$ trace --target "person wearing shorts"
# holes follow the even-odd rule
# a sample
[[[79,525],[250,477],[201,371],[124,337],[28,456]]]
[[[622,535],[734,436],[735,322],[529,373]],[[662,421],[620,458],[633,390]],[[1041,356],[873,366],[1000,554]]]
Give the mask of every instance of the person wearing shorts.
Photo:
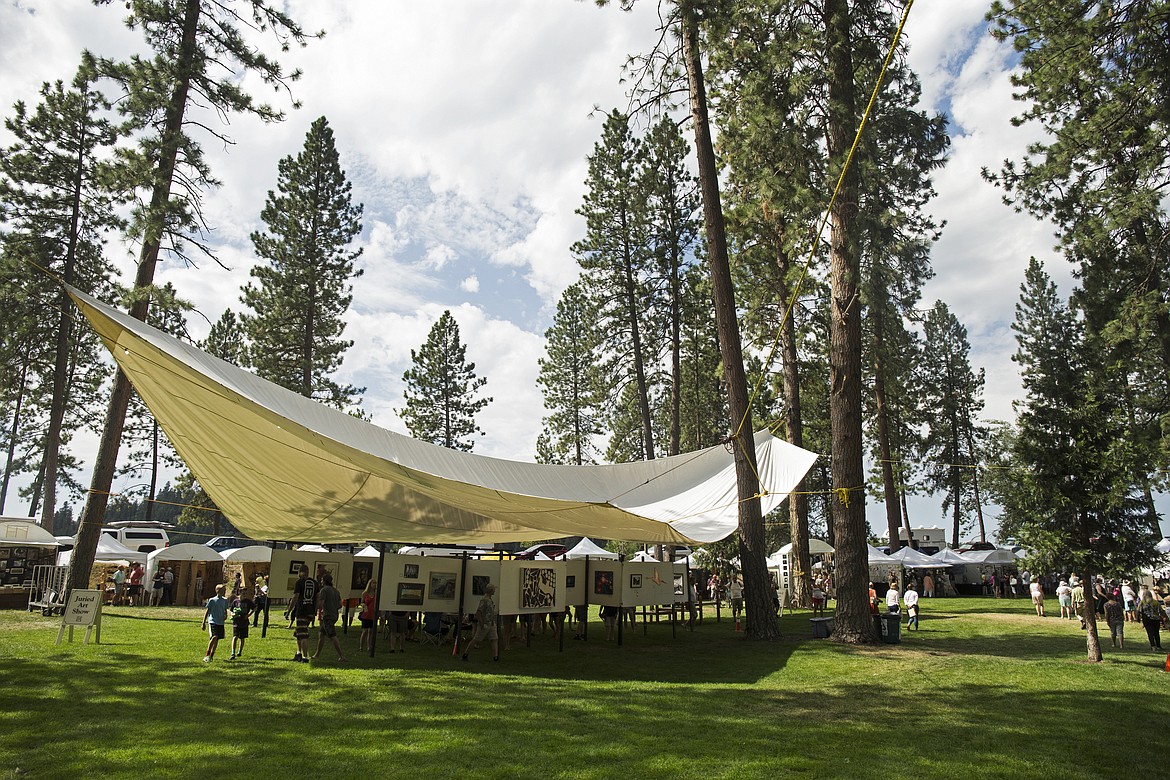
[[[225,586],[221,584],[216,586],[215,596],[207,601],[204,617],[202,623],[202,628],[209,630],[209,641],[203,662],[208,663],[212,661],[219,641],[225,637],[225,622],[229,604],[228,600],[224,596]]]
[[[469,645],[462,654],[462,661],[469,661],[469,652],[477,647],[482,640],[489,639],[495,661],[499,661],[499,647],[497,625],[498,610],[493,598],[496,592],[496,586],[488,583],[475,613],[476,621],[476,629]]]
[[[292,660],[296,662],[308,663],[308,648],[309,626],[316,608],[317,582],[308,576],[309,571],[308,567],[303,565],[299,572],[298,579],[294,586],[294,593],[292,601],[293,617],[295,621],[294,636],[297,644],[297,652]]]
[[[1032,603],[1034,604],[1037,616],[1041,617],[1045,617],[1044,606],[1044,593],[1037,577],[1033,576],[1030,583],[1030,591]]]
[[[342,650],[337,634],[336,625],[339,618],[342,601],[340,593],[333,585],[333,578],[331,574],[325,573],[322,578],[323,584],[318,594],[317,603],[320,619],[318,641],[315,654],[310,658],[314,659],[318,658],[326,638],[329,639],[337,653],[339,661],[343,662],[348,661]]]
[[[376,622],[377,580],[371,579],[366,585],[361,596],[362,609],[359,616],[362,629],[359,640],[359,650],[374,649],[372,647],[376,629]]]

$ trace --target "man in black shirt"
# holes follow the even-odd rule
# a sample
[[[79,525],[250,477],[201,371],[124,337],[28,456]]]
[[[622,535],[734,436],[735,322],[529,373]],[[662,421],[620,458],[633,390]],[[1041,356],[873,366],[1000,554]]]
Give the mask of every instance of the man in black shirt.
[[[308,663],[308,654],[307,650],[309,633],[309,626],[316,608],[317,592],[317,582],[308,576],[309,570],[307,566],[302,566],[294,589],[293,602],[295,621],[294,637],[297,644],[297,652],[293,659],[296,662]]]

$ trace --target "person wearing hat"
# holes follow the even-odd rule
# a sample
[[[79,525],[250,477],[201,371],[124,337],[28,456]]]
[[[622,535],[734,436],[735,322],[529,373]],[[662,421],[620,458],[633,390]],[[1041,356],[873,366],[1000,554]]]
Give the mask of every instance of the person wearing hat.
[[[1037,616],[1041,617],[1045,617],[1044,606],[1044,593],[1037,576],[1031,576],[1030,589],[1031,599],[1035,607]]]
[[[1061,619],[1073,619],[1072,608],[1072,590],[1067,581],[1061,580],[1056,590],[1061,611]]]

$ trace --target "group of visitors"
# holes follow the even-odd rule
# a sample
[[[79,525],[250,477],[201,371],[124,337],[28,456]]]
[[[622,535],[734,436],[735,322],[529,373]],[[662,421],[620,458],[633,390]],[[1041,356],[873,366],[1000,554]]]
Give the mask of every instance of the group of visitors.
[[[1093,618],[1102,616],[1110,630],[1111,644],[1124,650],[1124,631],[1127,623],[1140,623],[1146,633],[1150,650],[1162,652],[1161,633],[1163,627],[1170,631],[1170,587],[1163,581],[1161,592],[1153,591],[1142,582],[1136,591],[1128,579],[1119,584],[1114,580],[1107,581],[1102,577],[1097,577],[1093,586],[1095,606]],[[1082,629],[1087,627],[1082,613],[1081,620]]]
[[[900,615],[902,606],[905,607],[907,618],[907,630],[920,630],[919,616],[920,612],[920,596],[917,583],[913,578],[907,580],[905,593],[900,593],[896,576],[891,573],[885,596],[885,602],[888,615]],[[880,601],[874,583],[870,581],[868,590],[870,613],[878,616]]]

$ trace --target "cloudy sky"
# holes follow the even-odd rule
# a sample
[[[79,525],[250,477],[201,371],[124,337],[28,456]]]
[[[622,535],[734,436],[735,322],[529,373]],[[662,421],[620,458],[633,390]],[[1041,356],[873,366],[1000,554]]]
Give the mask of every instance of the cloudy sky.
[[[205,151],[222,186],[207,196],[205,211],[222,264],[204,263],[197,270],[166,262],[158,273],[213,322],[228,307],[240,311],[239,291],[254,260],[248,234],[257,228],[266,193],[275,186],[278,159],[299,152],[311,121],[327,116],[357,200],[365,205],[361,266],[346,335],[355,341],[340,379],[368,387],[363,404],[378,425],[406,432],[395,411],[402,406],[402,374],[438,316],[449,308],[459,323],[468,354],[496,400],[481,413],[477,453],[530,461],[543,412],[536,367],[558,295],[578,274],[568,246],[582,235],[583,221],[574,212],[583,197],[587,156],[599,135],[604,110],[627,103],[620,77],[627,55],[648,50],[658,35],[657,5],[643,0],[632,14],[575,0],[477,0],[473,2],[334,2],[291,0],[289,12],[309,30],[325,29],[326,37],[282,58],[305,73],[292,90],[304,106],[276,126],[234,116],[228,129],[231,147],[204,138]],[[983,0],[918,2],[907,25],[912,65],[923,79],[925,108],[948,113],[953,144],[948,165],[938,174],[934,215],[948,224],[932,258],[937,273],[924,300],[943,299],[969,330],[973,364],[987,371],[986,418],[1008,419],[1020,385],[1011,361],[1013,305],[1029,255],[1045,258],[1054,277],[1067,280],[1067,268],[1052,255],[1052,229],[1013,212],[978,172],[1021,150],[1036,130],[1011,127],[1010,50],[986,35]],[[0,104],[7,110],[18,98],[34,103],[40,82],[73,76],[81,48],[121,58],[142,45],[122,24],[123,7],[62,0],[2,0],[0,7]],[[930,501],[915,516],[914,525],[928,525],[938,517],[938,501]],[[128,281],[132,250],[115,246]],[[873,526],[884,527],[881,504],[870,503]]]

